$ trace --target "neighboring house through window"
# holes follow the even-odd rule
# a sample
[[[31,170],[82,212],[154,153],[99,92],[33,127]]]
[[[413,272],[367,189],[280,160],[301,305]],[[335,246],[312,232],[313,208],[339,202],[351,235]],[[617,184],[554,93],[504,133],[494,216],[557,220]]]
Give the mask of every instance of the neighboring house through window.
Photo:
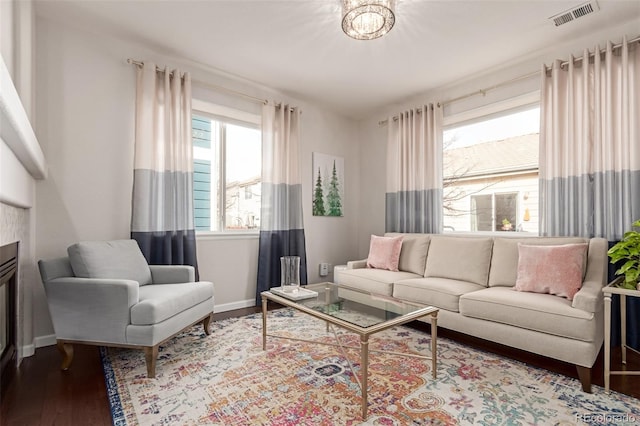
[[[536,93],[471,112],[445,123],[443,154],[443,217],[444,231],[507,231],[538,232],[538,187],[539,104]]]
[[[260,116],[215,105],[193,99],[192,133],[194,154],[194,205],[195,227],[197,231],[227,232],[232,231],[258,231],[260,222],[261,186],[261,145]]]

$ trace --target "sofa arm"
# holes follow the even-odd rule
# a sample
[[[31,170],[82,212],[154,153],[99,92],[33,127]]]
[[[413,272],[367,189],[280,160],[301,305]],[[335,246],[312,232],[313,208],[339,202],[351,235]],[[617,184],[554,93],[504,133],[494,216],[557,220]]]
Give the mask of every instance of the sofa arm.
[[[138,282],[131,280],[101,279],[69,277],[51,279],[44,283],[49,309],[57,339],[115,343],[127,343],[126,336],[126,328],[130,323],[130,308],[139,301],[139,287]]]
[[[594,313],[600,311],[603,307],[603,298],[602,289],[603,287],[601,282],[593,281],[585,281],[579,291],[573,296],[572,307],[578,309],[588,312]]]
[[[583,284],[580,290],[574,296],[572,303],[572,307],[585,311],[594,313],[602,310],[604,304],[603,299],[602,289],[606,284],[607,277],[608,255],[607,256],[608,243],[606,239],[600,238],[592,238],[589,242],[589,246],[587,258],[587,267]]]
[[[366,268],[367,263],[367,259],[365,259],[361,260],[351,261],[347,262],[347,269],[359,269]]]
[[[180,283],[195,282],[195,270],[193,266],[187,265],[149,265],[151,272],[153,284],[169,284]]]

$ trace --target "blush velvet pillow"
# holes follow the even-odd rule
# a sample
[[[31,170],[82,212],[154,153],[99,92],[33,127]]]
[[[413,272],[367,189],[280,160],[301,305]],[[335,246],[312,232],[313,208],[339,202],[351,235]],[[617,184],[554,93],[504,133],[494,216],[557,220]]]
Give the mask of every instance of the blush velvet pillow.
[[[367,261],[367,267],[369,268],[384,269],[392,271],[398,271],[398,267],[402,243],[403,236],[391,237],[382,237],[371,235],[370,248],[369,255]]]
[[[584,243],[547,246],[537,246],[518,243],[519,257],[515,290],[520,291],[551,294],[561,296],[570,300],[581,289],[588,244]]]

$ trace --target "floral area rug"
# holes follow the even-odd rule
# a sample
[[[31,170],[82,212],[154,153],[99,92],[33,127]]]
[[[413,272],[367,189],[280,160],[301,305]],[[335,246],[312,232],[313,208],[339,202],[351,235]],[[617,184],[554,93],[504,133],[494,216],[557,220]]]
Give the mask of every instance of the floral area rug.
[[[268,337],[267,351],[263,351],[261,313],[212,323],[213,335],[205,336],[201,324],[177,336],[161,347],[155,380],[146,378],[144,351],[102,347],[101,352],[114,425],[474,425],[515,425],[640,424],[640,400],[612,391],[608,396],[599,386],[593,386],[593,394],[582,393],[579,381],[496,355],[476,350],[443,338],[438,338],[438,368],[436,381],[432,377],[430,361],[375,352],[370,354],[369,411],[367,420],[360,419],[361,407],[360,390],[347,361],[337,347]],[[334,337],[321,321],[289,309],[269,311],[268,332],[334,343]],[[369,349],[430,354],[430,335],[407,327],[397,327],[372,336]],[[359,350],[348,350],[347,354],[356,374],[360,373]],[[357,336],[339,332],[343,344],[358,346]]]

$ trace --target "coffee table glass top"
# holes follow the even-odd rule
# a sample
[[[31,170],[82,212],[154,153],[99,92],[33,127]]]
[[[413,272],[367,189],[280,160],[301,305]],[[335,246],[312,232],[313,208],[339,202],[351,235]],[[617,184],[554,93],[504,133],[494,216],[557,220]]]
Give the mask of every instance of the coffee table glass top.
[[[375,294],[330,283],[312,284],[302,287],[319,293],[316,297],[299,300],[286,300],[286,305],[301,305],[330,316],[350,323],[360,327],[366,328],[383,323],[392,319],[432,308],[409,303],[387,296]],[[268,292],[270,296],[275,296],[281,299],[285,299],[273,293]]]

